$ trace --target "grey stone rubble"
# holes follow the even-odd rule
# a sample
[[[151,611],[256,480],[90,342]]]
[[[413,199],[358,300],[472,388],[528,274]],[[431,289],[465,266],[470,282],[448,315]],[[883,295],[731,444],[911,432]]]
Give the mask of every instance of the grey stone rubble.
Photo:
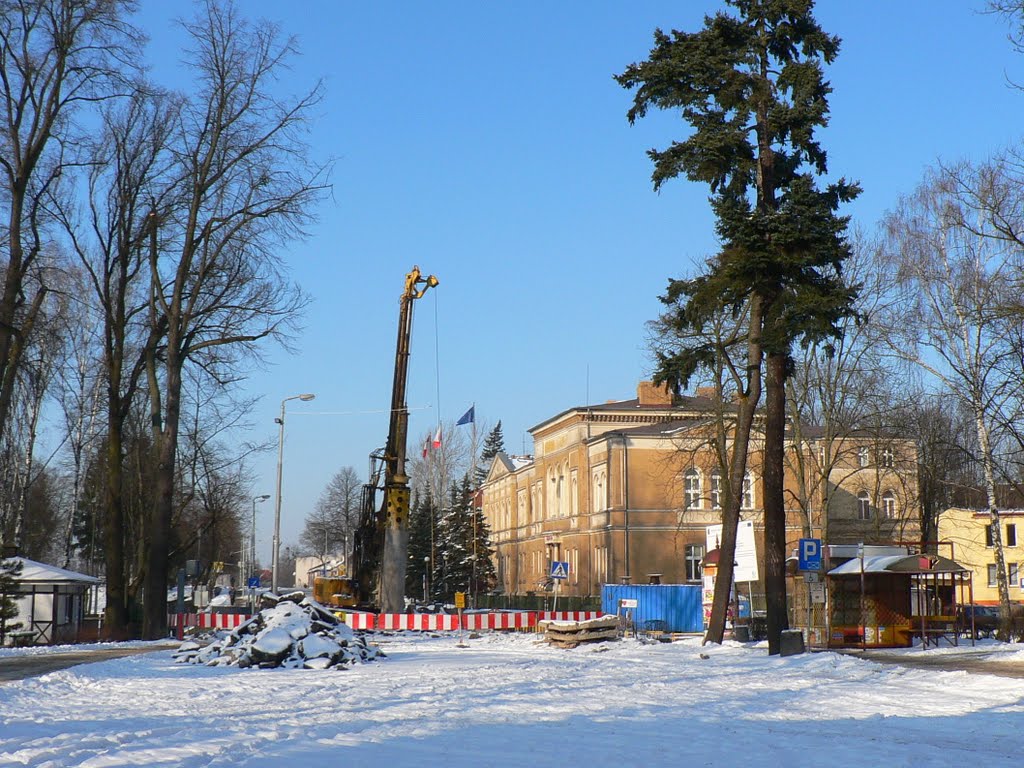
[[[175,654],[175,662],[246,668],[342,669],[359,662],[372,661],[385,656],[325,608],[300,591],[280,596],[265,595],[259,612],[238,628],[216,637],[206,645],[193,641],[184,642]]]

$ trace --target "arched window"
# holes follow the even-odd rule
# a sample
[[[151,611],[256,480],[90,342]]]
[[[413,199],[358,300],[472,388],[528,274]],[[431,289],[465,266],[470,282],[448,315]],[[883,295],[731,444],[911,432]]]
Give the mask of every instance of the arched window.
[[[871,506],[869,494],[865,491],[861,491],[858,495],[858,520],[871,520]]]
[[[570,475],[570,513],[572,517],[577,517],[579,514],[579,499],[578,478],[577,471],[573,470]]]
[[[688,509],[698,509],[702,508],[702,498],[701,477],[700,473],[697,469],[691,468],[684,473],[684,506]]]
[[[593,498],[591,504],[593,511],[603,510],[606,508],[605,477],[605,471],[603,467],[594,471],[593,476]]]
[[[886,490],[883,495],[881,501],[882,512],[884,517],[891,520],[896,518],[896,503],[895,494],[890,490]]]
[[[548,473],[548,492],[545,499],[545,519],[553,519],[557,514],[558,489],[556,473],[554,468],[551,468]]]

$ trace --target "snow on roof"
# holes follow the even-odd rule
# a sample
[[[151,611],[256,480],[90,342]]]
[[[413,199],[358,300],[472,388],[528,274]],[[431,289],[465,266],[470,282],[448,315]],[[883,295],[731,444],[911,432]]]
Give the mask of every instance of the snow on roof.
[[[959,572],[967,570],[955,562],[947,558],[924,555],[884,555],[884,556],[863,557],[863,573],[880,573],[884,572],[897,573],[940,573]],[[862,573],[861,566],[861,558],[854,558],[829,571],[828,575],[833,576],[857,574]]]
[[[22,570],[20,575],[15,578],[18,583],[41,583],[64,582],[93,583],[100,583],[100,579],[22,557],[8,558],[22,564]]]

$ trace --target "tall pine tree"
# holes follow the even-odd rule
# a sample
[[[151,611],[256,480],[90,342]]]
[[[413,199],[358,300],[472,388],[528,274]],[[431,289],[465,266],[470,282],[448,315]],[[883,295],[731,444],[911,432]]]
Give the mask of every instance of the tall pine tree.
[[[690,280],[670,280],[665,302],[681,306],[675,320],[678,331],[702,332],[722,311],[746,318],[747,333],[733,352],[747,373],[739,392],[738,417],[729,479],[732,489],[741,487],[753,418],[762,391],[762,362],[766,363],[764,487],[766,588],[770,653],[778,653],[781,632],[787,625],[785,601],[785,522],[783,492],[785,383],[792,366],[789,350],[796,339],[825,339],[839,335],[838,321],[852,312],[853,293],[841,281],[842,262],[850,255],[845,238],[846,218],[836,215],[839,205],[854,198],[859,188],[840,180],[819,190],[815,179],[827,172],[826,154],[815,139],[815,130],[827,124],[829,84],[823,79],[822,64],[834,61],[840,40],[823,32],[812,17],[813,0],[725,0],[738,13],[705,17],[704,29],[696,33],[655,31],[655,44],[647,60],[632,65],[615,78],[624,87],[635,90],[629,121],[643,117],[649,108],[679,110],[694,132],[665,150],[650,150],[655,188],[680,175],[709,185],[721,250],[709,260],[707,273]],[[708,640],[719,643],[723,637],[741,495],[734,492],[723,514],[722,551]],[[656,379],[684,387],[697,369],[710,364],[723,349],[698,343],[661,355]]]
[[[501,421],[499,420],[494,428],[490,431],[485,439],[481,452],[478,465],[475,472],[475,485],[478,487],[485,481],[494,457],[505,450]]]
[[[421,596],[429,601],[429,594],[424,595],[424,576],[427,576],[427,587],[431,579],[431,569],[434,556],[434,536],[437,517],[437,510],[431,493],[428,488],[422,495],[417,494],[413,500],[409,523],[408,561],[406,571],[406,583],[405,594],[409,596]]]

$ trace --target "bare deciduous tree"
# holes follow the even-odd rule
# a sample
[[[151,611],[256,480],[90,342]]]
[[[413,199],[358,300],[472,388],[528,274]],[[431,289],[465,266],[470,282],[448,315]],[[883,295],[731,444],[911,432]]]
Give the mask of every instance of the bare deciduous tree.
[[[123,93],[124,75],[136,68],[138,33],[123,20],[135,4],[127,0],[0,0],[0,202],[4,268],[0,302],[0,435],[5,431],[22,359],[47,291],[47,281],[38,268],[45,251],[50,202],[57,194],[62,175],[81,161],[74,153],[77,131],[75,120],[82,107]]]
[[[193,94],[185,99],[172,141],[179,176],[178,197],[160,221],[162,245],[151,261],[153,316],[167,324],[162,347],[152,350],[147,369],[156,470],[156,499],[147,525],[146,600],[143,636],[162,637],[167,621],[162,599],[168,580],[169,533],[174,509],[175,475],[183,372],[187,363],[206,364],[228,355],[259,355],[257,342],[270,337],[282,342],[308,299],[282,275],[277,250],[298,237],[324,187],[323,169],[310,166],[301,132],[321,94],[319,84],[304,95],[286,101],[275,96],[277,81],[294,49],[292,41],[282,39],[276,27],[265,23],[250,24],[240,18],[233,4],[208,1],[195,21],[184,25],[194,46],[188,61],[196,80]]]
[[[1020,313],[1007,310],[1020,302],[1013,289],[1014,240],[1005,237],[1010,217],[996,215],[994,202],[1010,192],[1001,181],[1006,177],[1001,158],[978,166],[963,163],[933,171],[912,195],[903,199],[886,223],[890,238],[889,255],[899,267],[897,275],[904,292],[888,324],[890,348],[895,356],[919,366],[963,404],[973,419],[990,516],[999,596],[1003,614],[1002,636],[1007,634],[1010,611],[1009,595],[996,490],[999,468],[1000,424],[1007,422],[1007,409],[1020,400],[1020,377],[1007,377],[1005,362],[1013,356],[1009,327],[1021,323]]]

